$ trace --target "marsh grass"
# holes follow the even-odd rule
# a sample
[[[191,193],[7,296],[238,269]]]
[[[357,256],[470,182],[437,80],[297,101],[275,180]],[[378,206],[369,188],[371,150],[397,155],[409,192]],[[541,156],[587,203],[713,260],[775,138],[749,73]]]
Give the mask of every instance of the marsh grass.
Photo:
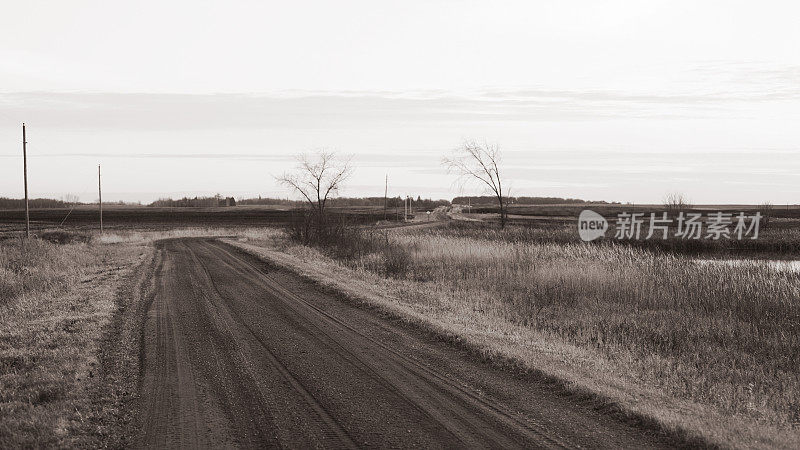
[[[589,244],[560,241],[561,230],[504,230],[459,225],[454,227],[401,231],[386,237],[361,236],[373,245],[358,244],[363,251],[352,252],[340,260],[349,267],[420,284],[450,306],[493,317],[500,323],[526,327],[604,356],[639,380],[670,395],[718,408],[726,414],[786,429],[800,429],[800,274],[753,262],[734,266],[699,264],[688,257],[617,243]],[[391,273],[385,268],[393,258],[404,261],[402,268]],[[327,252],[334,257],[346,252]]]

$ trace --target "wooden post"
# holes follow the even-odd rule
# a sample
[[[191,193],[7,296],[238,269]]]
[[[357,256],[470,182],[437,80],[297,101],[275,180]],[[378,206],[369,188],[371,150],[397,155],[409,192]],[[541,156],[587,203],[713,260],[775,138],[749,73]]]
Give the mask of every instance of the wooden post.
[[[26,238],[30,238],[30,229],[29,206],[28,186],[27,179],[27,172],[26,135],[26,130],[24,122],[22,125],[23,143],[24,176],[24,183],[25,205]]]
[[[101,235],[103,232],[103,223],[102,200],[101,177],[101,167],[102,166],[98,165],[98,182],[99,204],[100,226]]]
[[[385,186],[384,205],[384,220],[386,220],[387,212],[387,205],[388,185],[388,174],[386,174],[385,182]]]

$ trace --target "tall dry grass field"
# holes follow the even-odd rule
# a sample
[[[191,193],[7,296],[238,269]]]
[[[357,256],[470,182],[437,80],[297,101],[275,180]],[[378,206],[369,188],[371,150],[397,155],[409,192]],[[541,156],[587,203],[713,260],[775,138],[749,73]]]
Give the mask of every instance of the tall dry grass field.
[[[27,303],[23,298],[26,294],[34,297],[42,293],[59,293],[78,281],[86,269],[93,261],[93,256],[86,252],[79,251],[85,244],[61,246],[45,241],[34,239],[32,240],[8,240],[0,245],[0,306],[3,310],[25,308]]]
[[[494,317],[500,331],[504,324],[526,326],[554,339],[577,345],[610,359],[625,375],[674,396],[713,406],[726,414],[785,429],[800,428],[800,274],[755,263],[734,266],[698,263],[686,257],[655,253],[627,245],[586,245],[582,243],[551,243],[545,230],[537,243],[519,237],[526,231],[458,227],[412,231],[371,237],[373,242],[385,245],[361,245],[370,251],[348,255],[343,262],[354,268],[423,284],[427,290],[441,294],[430,298],[451,303],[447,307]]]

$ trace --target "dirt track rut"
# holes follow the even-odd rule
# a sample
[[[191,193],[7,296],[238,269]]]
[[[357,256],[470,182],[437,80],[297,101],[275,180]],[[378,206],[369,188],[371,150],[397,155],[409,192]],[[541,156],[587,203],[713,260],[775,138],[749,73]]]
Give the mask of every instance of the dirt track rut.
[[[549,383],[499,370],[471,358],[466,352],[372,311],[326,294],[311,283],[210,238],[159,241],[141,345],[140,408],[141,427],[134,442],[147,447],[381,447],[589,447],[663,447],[658,437],[614,420],[564,394],[557,394]]]

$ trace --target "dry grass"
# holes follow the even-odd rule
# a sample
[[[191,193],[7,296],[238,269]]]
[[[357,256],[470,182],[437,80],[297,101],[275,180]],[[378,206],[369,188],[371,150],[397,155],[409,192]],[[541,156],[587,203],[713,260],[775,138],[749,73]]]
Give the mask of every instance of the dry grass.
[[[96,236],[94,240],[100,243],[107,244],[145,244],[162,239],[190,237],[221,237],[242,236],[254,239],[259,239],[283,234],[276,228],[232,228],[210,227],[188,227],[186,228],[177,228],[165,230],[113,230],[101,235]]]
[[[797,446],[800,436],[800,275],[758,263],[730,266],[697,263],[685,257],[658,254],[628,246],[541,243],[512,239],[493,230],[486,233],[445,230],[402,231],[390,235],[388,246],[365,252],[326,252],[328,256],[347,255],[334,261],[312,249],[282,245],[280,253],[271,251],[268,256],[349,293],[394,309],[464,338],[490,354],[500,354],[611,399],[628,410],[655,419],[666,426],[728,446]],[[403,271],[388,274],[385,263],[394,257],[407,260]],[[375,242],[386,239],[375,234]]]
[[[103,433],[110,411],[96,406],[91,395],[100,381],[97,353],[104,326],[115,309],[116,286],[138,259],[149,250],[135,246],[111,246],[81,243],[59,245],[34,239],[27,241],[6,241],[0,244],[0,448],[95,446],[104,441]]]
[[[716,406],[733,415],[742,415],[782,427],[800,427],[800,274],[755,263],[735,267],[701,264],[669,255],[658,256],[627,246],[605,247],[570,244],[521,244],[428,234],[396,236],[397,243],[410,250],[412,260],[406,278],[451,291],[451,301],[470,301],[474,307],[502,320],[550,333],[579,346],[594,349],[640,373],[641,377],[676,395]]]
[[[93,258],[86,253],[78,250],[86,246],[82,244],[66,246],[59,246],[45,241],[35,240],[26,241],[20,240],[4,242],[0,247],[0,306],[8,306],[20,297],[26,294],[34,295],[44,292],[58,293],[72,285],[84,274],[85,268],[93,262]]]

